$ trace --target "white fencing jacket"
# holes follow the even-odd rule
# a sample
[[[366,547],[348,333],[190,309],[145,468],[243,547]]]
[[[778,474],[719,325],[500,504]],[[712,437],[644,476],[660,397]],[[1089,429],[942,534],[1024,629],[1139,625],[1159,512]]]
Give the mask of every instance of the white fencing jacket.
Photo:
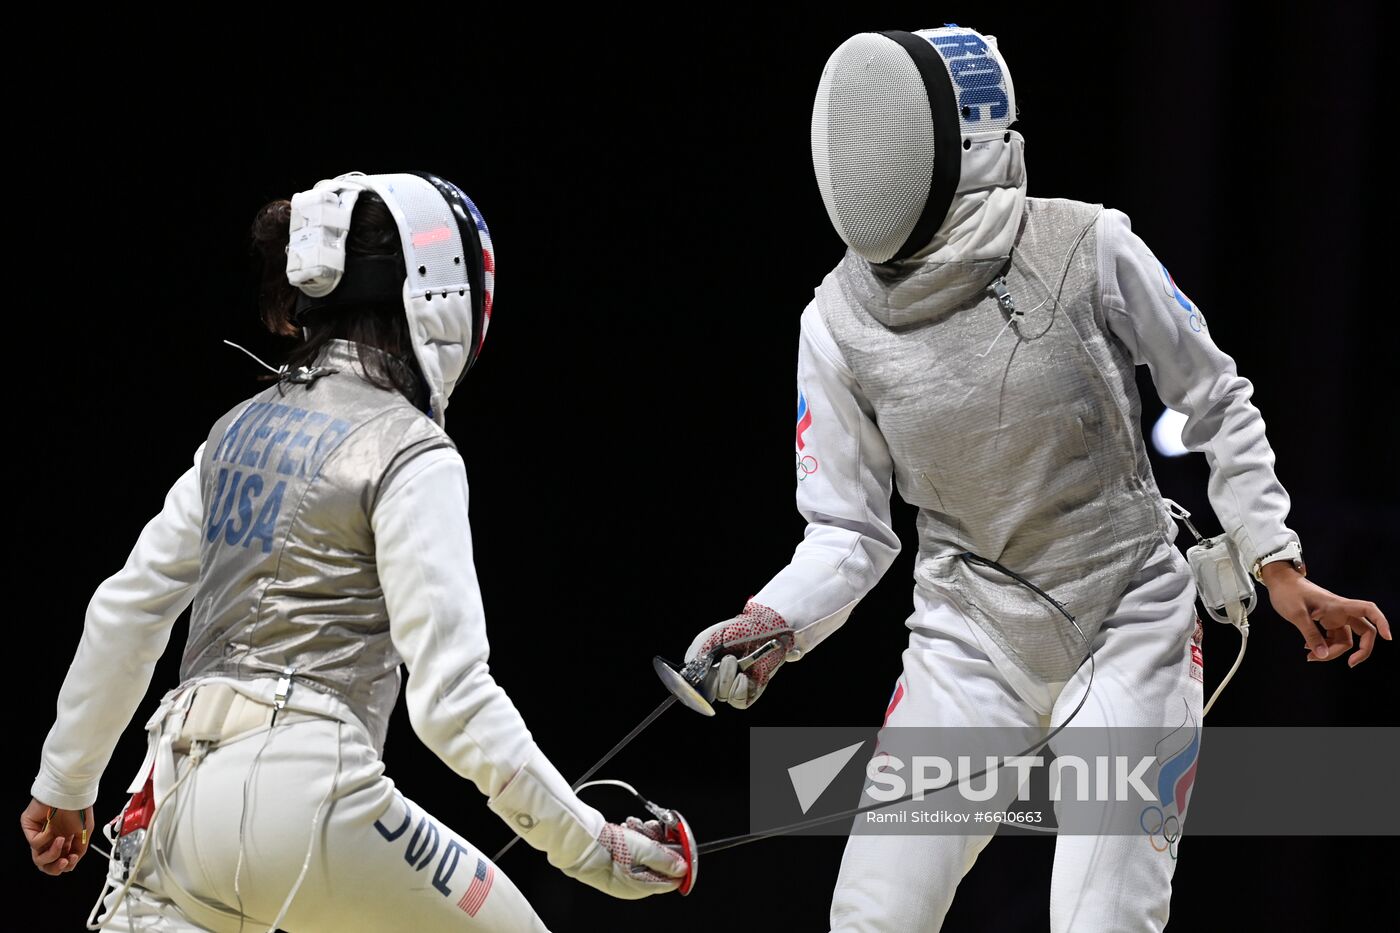
[[[1298,539],[1285,523],[1290,500],[1274,471],[1274,456],[1266,438],[1262,417],[1251,401],[1252,385],[1238,374],[1234,360],[1214,344],[1199,308],[1183,294],[1120,210],[1101,211],[1095,227],[1100,298],[1111,339],[1120,342],[1136,365],[1147,365],[1163,403],[1187,416],[1182,439],[1189,449],[1204,453],[1210,466],[1209,499],[1224,529],[1231,535],[1247,567]],[[813,300],[802,314],[798,357],[797,506],[809,525],[790,562],[753,599],[776,611],[796,629],[796,649],[808,651],[838,628],[889,567],[901,545],[891,526],[890,505],[894,464],[874,413]],[[1034,578],[1034,567],[1013,568]]]

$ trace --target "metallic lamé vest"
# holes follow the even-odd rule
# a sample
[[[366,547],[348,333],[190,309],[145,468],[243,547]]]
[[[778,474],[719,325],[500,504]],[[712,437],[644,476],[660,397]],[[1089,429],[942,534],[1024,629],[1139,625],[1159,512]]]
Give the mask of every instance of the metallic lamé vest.
[[[958,556],[967,550],[1015,570],[1067,606],[1091,643],[1100,625],[1151,553],[1173,530],[1152,475],[1140,430],[1140,404],[1130,355],[1106,327],[1100,296],[1095,229],[1099,205],[1031,198],[1006,282],[1022,317],[1007,329],[1008,315],[985,289],[1005,262],[891,274],[849,253],[817,291],[818,309],[873,410],[893,458],[897,488],[905,500],[918,507],[919,552],[915,580],[952,594],[978,625],[1023,669],[1049,682],[1063,682],[1085,657],[1085,646],[1065,619],[1034,593],[993,569],[969,564]]]
[[[376,566],[371,517],[379,492],[388,478],[418,453],[453,444],[440,427],[395,391],[377,388],[361,377],[356,344],[334,340],[317,361],[331,372],[303,385],[285,380],[237,406],[217,421],[209,435],[200,469],[204,512],[199,579],[181,671],[182,681],[214,674],[242,679],[280,676],[288,666],[295,669],[293,690],[312,688],[341,698],[367,727],[376,747],[381,748],[400,685],[400,658],[391,642],[389,620]]]

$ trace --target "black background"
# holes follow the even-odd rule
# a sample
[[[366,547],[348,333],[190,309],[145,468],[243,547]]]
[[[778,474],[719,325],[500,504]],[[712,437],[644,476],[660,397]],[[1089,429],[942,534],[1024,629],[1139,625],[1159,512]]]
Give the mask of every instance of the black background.
[[[405,10],[299,24],[242,13],[200,25],[131,13],[31,37],[52,61],[12,85],[11,243],[10,359],[26,362],[8,409],[19,421],[10,440],[13,654],[11,807],[22,807],[91,590],[116,568],[217,415],[260,388],[255,363],[218,342],[228,337],[275,361],[288,349],[257,324],[245,229],[258,206],[340,172],[429,168],[457,181],[483,209],[497,246],[499,290],[487,350],[447,412],[473,487],[472,527],[497,676],[563,773],[577,774],[662,697],[647,661],[657,651],[678,658],[697,629],[733,614],[786,560],[802,529],[793,505],[792,435],[797,317],[841,251],[813,182],[807,136],[812,95],[825,57],[852,32],[958,22],[997,35],[1016,82],[1031,194],[1101,202],[1125,211],[1255,386],[1314,580],[1397,613],[1392,304],[1382,244],[1391,204],[1378,7],[1312,6],[1263,14],[1209,4],[1009,7],[959,4],[796,18],[759,13],[757,6],[498,22]],[[707,721],[675,709],[606,770],[685,812],[703,839],[746,829],[746,726],[875,722],[897,674],[911,600],[912,509],[895,513],[906,551],[837,637],[780,676],[755,709]],[[822,929],[843,840],[774,839],[707,859],[696,894],[623,904],[566,879],[523,845],[502,864],[554,929]],[[1186,838],[1174,885],[1173,927],[1341,928],[1396,868],[1388,840]],[[1211,717],[1216,724],[1394,724],[1395,646],[1387,644],[1362,668],[1305,664],[1301,638],[1263,605],[1247,664]],[[961,886],[945,930],[1037,930],[1046,927],[1051,841],[1015,838],[994,842]],[[385,756],[402,790],[490,852],[508,836],[479,795],[420,745],[400,709]],[[44,928],[76,929],[101,883],[99,855],[60,880],[40,877],[13,836],[10,910]],[[138,724],[177,675],[173,648],[108,768],[98,818],[113,816],[145,748]],[[1154,463],[1162,489],[1216,527],[1205,499],[1206,463],[1196,456]],[[1341,774],[1331,787],[1298,787],[1298,807],[1391,807],[1390,787],[1352,787]],[[1208,690],[1235,654],[1235,634],[1211,625],[1205,645]],[[594,801],[616,820],[626,804],[604,792]],[[1162,409],[1143,380],[1147,426]]]

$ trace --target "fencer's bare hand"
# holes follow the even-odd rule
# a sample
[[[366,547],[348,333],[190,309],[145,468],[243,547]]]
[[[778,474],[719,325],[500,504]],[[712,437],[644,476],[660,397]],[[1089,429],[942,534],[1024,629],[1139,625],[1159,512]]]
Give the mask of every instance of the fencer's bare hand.
[[[1347,654],[1359,640],[1359,648],[1348,658],[1348,666],[1353,668],[1368,658],[1372,652],[1377,635],[1386,640],[1393,639],[1386,617],[1373,602],[1341,597],[1307,580],[1287,561],[1265,564],[1261,572],[1275,611],[1298,629],[1305,639],[1309,653],[1307,661],[1330,661]]]
[[[21,828],[31,848],[31,856],[35,865],[46,874],[57,875],[70,871],[76,866],[88,849],[88,836],[93,826],[93,811],[90,806],[84,811],[75,811],[52,808],[32,798],[20,817]]]

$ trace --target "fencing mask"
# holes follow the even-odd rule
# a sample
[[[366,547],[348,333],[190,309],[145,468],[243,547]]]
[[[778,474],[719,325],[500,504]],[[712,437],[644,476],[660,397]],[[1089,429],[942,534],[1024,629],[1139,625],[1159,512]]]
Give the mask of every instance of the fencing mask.
[[[821,78],[813,110],[811,135],[813,164],[826,209],[837,232],[853,251],[874,264],[908,259],[929,246],[952,216],[969,212],[952,210],[958,194],[999,187],[1014,189],[1014,221],[1019,221],[1024,189],[1020,134],[1008,129],[1017,117],[1012,80],[993,37],[951,25],[936,29],[858,34],[845,42],[830,56]]]
[[[451,182],[429,173],[367,175],[353,172],[319,182],[312,190],[296,194],[293,198],[286,272],[290,283],[301,290],[297,315],[353,302],[402,300],[416,357],[429,388],[432,417],[442,425],[449,395],[480,353],[491,316],[494,287],[494,251],[483,216],[469,198]],[[345,248],[354,206],[361,191],[372,191],[383,200],[399,228],[401,255],[375,257],[347,256]]]

